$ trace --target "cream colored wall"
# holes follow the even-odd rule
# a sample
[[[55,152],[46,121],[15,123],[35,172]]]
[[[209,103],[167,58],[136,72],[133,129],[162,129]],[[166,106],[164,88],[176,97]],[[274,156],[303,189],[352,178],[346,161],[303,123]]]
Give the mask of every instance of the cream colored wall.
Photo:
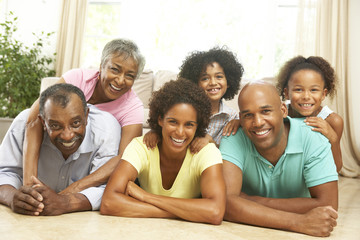
[[[355,140],[357,148],[360,149],[360,108],[359,104],[360,100],[359,94],[360,88],[360,33],[359,25],[360,19],[360,0],[349,0],[349,51],[348,62],[349,66],[348,71],[348,77],[351,83],[350,88],[349,94],[351,95],[350,102],[350,111],[352,112],[353,116],[352,122],[354,123],[351,130]]]

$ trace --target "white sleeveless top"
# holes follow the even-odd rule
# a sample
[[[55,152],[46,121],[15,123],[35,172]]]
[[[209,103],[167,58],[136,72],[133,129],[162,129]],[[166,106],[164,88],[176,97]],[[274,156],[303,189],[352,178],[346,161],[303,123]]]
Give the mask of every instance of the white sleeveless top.
[[[324,106],[317,116],[318,117],[319,117],[325,120],[332,112],[333,114],[333,110],[331,110],[328,106]]]

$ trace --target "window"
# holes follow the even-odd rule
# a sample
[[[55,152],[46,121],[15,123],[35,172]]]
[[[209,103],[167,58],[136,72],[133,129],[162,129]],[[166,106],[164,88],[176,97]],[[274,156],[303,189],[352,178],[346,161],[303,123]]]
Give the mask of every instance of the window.
[[[15,35],[17,40],[24,42],[26,46],[31,46],[36,40],[34,34],[37,36],[41,36],[41,32],[48,33],[54,32],[55,34],[51,35],[49,39],[49,42],[45,42],[44,51],[43,53],[47,55],[52,55],[55,51],[56,47],[56,31],[58,30],[59,18],[60,1],[58,0],[54,1],[54,0],[49,1],[45,0],[34,0],[30,1],[26,0],[0,0],[0,22],[5,21],[10,11],[13,12],[14,16],[18,18],[17,23],[18,30]],[[29,11],[29,9],[36,9],[36,13],[33,11]]]
[[[6,13],[7,7],[6,5],[6,1],[2,0],[0,0],[0,22],[3,22],[5,13]]]
[[[100,62],[101,51],[106,42],[114,38],[128,38],[134,40],[138,45],[145,57],[147,62],[145,68],[156,70],[163,69],[178,71],[185,57],[194,50],[206,50],[217,45],[227,45],[231,51],[235,52],[245,69],[245,78],[260,78],[274,76],[282,64],[293,55],[295,43],[296,23],[296,0],[256,0],[252,1],[244,0],[224,0],[220,1],[198,0],[183,0],[179,1],[155,0],[90,1],[88,8],[88,15],[83,52],[83,67],[89,66],[98,67]]]
[[[99,67],[100,64],[101,52],[105,44],[112,39],[121,37],[118,34],[121,29],[121,21],[120,16],[122,13],[122,4],[118,1],[90,1],[88,6],[84,42],[82,52],[83,52],[82,57],[83,66],[88,67]]]

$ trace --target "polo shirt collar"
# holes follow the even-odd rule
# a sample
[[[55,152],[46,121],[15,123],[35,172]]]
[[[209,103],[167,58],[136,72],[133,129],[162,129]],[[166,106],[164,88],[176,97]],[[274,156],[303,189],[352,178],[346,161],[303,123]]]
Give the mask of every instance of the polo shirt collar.
[[[288,154],[294,154],[303,152],[302,143],[301,136],[302,138],[301,132],[301,128],[297,122],[293,119],[292,118],[287,116],[288,117],[284,118],[284,123],[286,122],[290,122],[290,127],[287,145],[285,149],[284,154],[280,157],[278,162],[276,165],[277,166],[282,165],[278,163],[282,161],[283,157],[284,156]],[[261,156],[256,149],[255,145],[252,143],[253,150],[252,153],[253,155],[268,165],[269,164],[271,164],[268,160]]]

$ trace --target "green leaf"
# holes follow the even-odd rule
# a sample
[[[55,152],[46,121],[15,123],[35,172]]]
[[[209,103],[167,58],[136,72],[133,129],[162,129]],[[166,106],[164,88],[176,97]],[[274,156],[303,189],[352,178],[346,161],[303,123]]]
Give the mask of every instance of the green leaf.
[[[37,36],[34,34],[37,38],[36,44],[34,44],[32,48],[27,46],[13,36],[17,29],[16,22],[18,18],[14,16],[12,12],[9,12],[8,19],[4,22],[0,23],[0,92],[0,117],[15,117],[23,110],[30,107],[34,101],[38,98],[39,94],[41,79],[48,76],[55,76],[55,71],[52,66],[55,60],[56,53],[54,53],[49,56],[43,56],[42,49],[45,44],[49,42],[49,36],[54,33],[46,33],[42,32],[41,36]]]

